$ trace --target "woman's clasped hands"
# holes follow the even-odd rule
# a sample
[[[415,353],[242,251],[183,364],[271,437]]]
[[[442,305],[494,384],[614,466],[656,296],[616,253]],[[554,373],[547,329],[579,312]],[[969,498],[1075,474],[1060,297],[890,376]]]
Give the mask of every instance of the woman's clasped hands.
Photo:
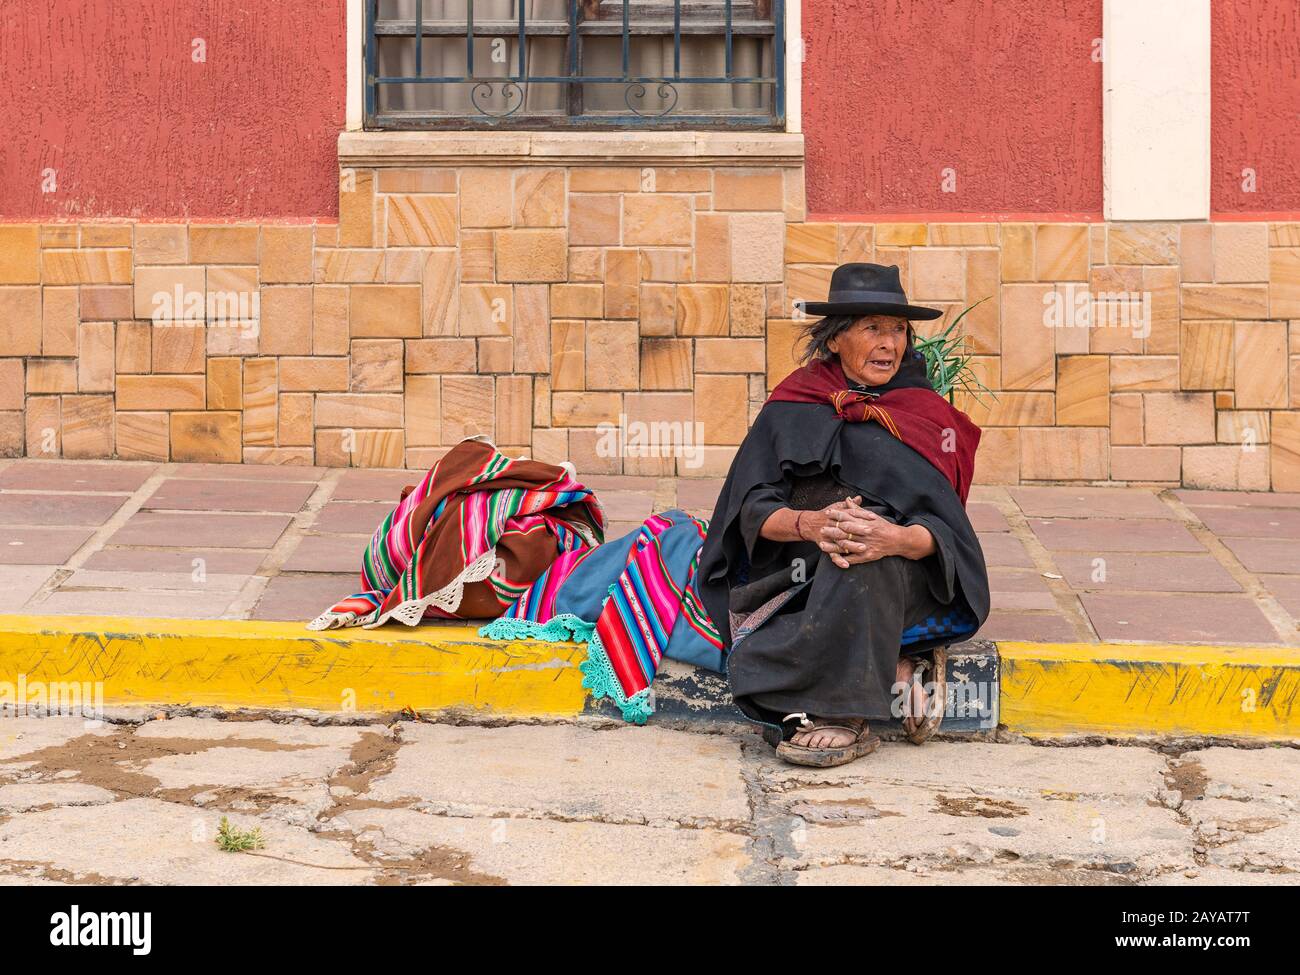
[[[862,496],[853,496],[823,508],[826,519],[815,540],[822,551],[828,554],[835,565],[841,568],[876,560],[892,554],[898,554],[894,549],[896,541],[891,531],[899,527],[873,512],[860,507]]]

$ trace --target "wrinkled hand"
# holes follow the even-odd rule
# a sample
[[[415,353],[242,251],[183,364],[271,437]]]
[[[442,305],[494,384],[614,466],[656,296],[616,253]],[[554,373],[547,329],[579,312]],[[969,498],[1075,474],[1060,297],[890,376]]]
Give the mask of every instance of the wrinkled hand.
[[[900,553],[902,528],[875,513],[860,507],[861,497],[855,497],[827,508],[828,524],[822,531],[818,543],[822,551],[827,553],[835,565],[841,568],[872,561]]]

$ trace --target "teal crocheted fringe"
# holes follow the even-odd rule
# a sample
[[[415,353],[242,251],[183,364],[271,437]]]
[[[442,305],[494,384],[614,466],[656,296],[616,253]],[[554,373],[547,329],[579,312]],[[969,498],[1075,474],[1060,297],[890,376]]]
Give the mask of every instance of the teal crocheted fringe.
[[[618,706],[625,720],[637,724],[645,724],[655,709],[649,687],[629,697],[625,695],[609,660],[594,624],[571,614],[561,614],[544,623],[512,618],[501,618],[492,621],[479,629],[479,635],[492,639],[532,639],[556,642],[572,641],[586,644],[588,658],[579,665],[584,675],[582,686],[590,690],[594,699],[608,697]]]

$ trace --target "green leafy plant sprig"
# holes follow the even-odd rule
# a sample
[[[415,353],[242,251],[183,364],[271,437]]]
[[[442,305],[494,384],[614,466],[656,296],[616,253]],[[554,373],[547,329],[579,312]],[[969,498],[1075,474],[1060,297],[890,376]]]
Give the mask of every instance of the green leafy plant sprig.
[[[931,386],[941,395],[954,402],[956,392],[960,391],[970,395],[977,401],[982,402],[982,394],[986,393],[996,399],[996,394],[981,382],[970,365],[972,354],[967,351],[966,335],[960,331],[958,327],[963,317],[980,304],[990,299],[986,297],[965,308],[941,332],[929,337],[915,336],[914,346],[925,358],[927,373]]]

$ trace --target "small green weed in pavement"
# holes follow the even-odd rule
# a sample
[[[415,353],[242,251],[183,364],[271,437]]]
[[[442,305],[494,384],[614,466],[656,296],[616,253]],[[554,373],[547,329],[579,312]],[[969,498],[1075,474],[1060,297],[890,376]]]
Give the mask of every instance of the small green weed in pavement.
[[[219,849],[225,852],[243,852],[263,848],[265,844],[260,827],[249,830],[240,830],[232,826],[223,815],[216,839]]]

